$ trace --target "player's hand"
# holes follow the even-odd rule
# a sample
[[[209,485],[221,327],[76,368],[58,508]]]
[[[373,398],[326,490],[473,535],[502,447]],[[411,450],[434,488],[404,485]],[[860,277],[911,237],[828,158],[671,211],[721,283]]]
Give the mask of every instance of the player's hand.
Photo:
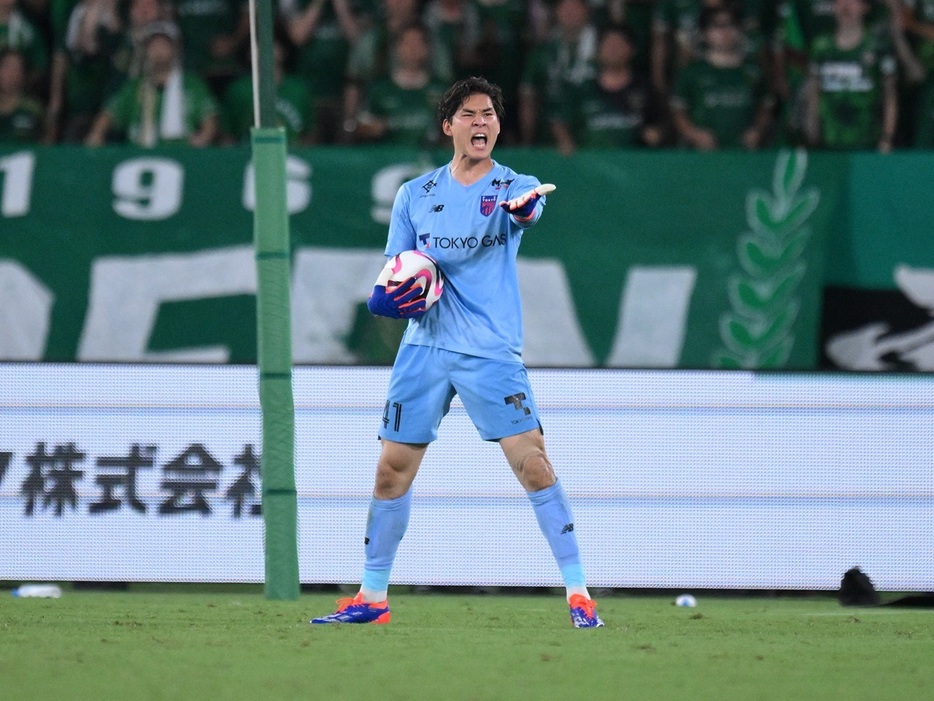
[[[507,201],[503,201],[499,203],[500,207],[512,215],[519,221],[530,221],[536,205],[541,197],[555,190],[556,186],[552,184],[542,184],[514,199]]]
[[[390,292],[386,292],[386,286],[378,284],[374,287],[367,304],[368,310],[374,315],[400,319],[417,318],[425,313],[425,298],[417,299],[422,292],[421,287],[415,287],[416,279],[411,277]]]

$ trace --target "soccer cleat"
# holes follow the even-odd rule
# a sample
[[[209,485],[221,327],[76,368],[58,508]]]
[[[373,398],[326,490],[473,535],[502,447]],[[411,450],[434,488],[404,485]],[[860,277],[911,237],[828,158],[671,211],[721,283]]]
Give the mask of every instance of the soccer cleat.
[[[390,622],[391,615],[387,600],[377,603],[363,602],[362,593],[358,593],[354,598],[343,598],[337,600],[338,608],[333,614],[312,619],[310,624],[335,624],[339,623],[374,624],[386,624]]]
[[[600,618],[596,612],[596,602],[580,594],[575,594],[570,597],[569,604],[571,622],[575,628],[587,628],[604,627],[604,623]]]

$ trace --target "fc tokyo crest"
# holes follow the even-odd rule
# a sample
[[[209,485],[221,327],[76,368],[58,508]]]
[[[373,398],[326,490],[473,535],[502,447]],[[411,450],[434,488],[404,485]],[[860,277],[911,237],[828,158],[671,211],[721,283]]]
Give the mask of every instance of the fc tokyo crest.
[[[480,201],[480,211],[482,215],[489,216],[494,211],[497,197],[496,195],[482,195]]]

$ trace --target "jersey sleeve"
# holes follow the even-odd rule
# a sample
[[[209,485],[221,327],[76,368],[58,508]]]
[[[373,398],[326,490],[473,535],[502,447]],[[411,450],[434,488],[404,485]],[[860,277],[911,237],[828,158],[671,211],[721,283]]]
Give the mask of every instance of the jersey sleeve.
[[[395,197],[391,214],[387,244],[385,250],[385,256],[392,256],[406,250],[412,250],[416,248],[416,233],[409,212],[411,197],[409,187],[403,186],[398,191]]]

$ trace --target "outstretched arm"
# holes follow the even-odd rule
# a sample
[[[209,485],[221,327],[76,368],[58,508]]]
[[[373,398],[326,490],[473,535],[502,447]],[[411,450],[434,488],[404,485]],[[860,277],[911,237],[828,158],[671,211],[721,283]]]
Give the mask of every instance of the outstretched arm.
[[[557,189],[554,184],[547,183],[542,184],[511,200],[499,202],[499,204],[502,209],[511,214],[518,223],[527,223],[532,219],[534,212],[536,206],[541,197]]]

